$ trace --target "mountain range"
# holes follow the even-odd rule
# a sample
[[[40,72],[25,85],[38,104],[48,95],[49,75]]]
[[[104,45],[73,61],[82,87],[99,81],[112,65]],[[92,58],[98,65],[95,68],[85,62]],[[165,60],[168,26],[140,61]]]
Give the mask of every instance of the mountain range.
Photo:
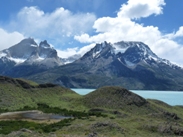
[[[123,41],[115,43],[104,42],[96,45],[96,46],[83,55],[81,58],[72,58],[72,61],[58,57],[56,50],[47,43],[47,41],[43,41],[38,45],[32,38],[28,38],[23,40],[19,43],[11,47],[0,52],[0,67],[1,75],[4,75],[14,77],[21,77],[33,80],[37,82],[42,83],[49,82],[58,84],[66,87],[73,88],[96,88],[104,86],[108,86],[113,85],[118,86],[122,86],[128,89],[170,90],[183,90],[183,69],[167,60],[159,57],[154,53],[151,50],[147,45],[141,42],[136,42],[132,41],[128,42]],[[70,62],[72,63],[65,63]]]
[[[59,57],[56,50],[48,44],[46,40],[42,41],[39,45],[35,42],[33,38],[28,38],[23,40],[17,44],[7,49],[0,51],[0,67],[1,75],[6,75],[16,77],[22,77],[31,75],[37,73],[42,72],[47,70],[64,64],[70,60],[66,59],[63,59]]]

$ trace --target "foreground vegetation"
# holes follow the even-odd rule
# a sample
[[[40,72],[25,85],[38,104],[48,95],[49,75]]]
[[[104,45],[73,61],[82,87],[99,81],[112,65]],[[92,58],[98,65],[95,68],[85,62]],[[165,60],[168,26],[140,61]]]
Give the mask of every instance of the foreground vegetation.
[[[101,137],[105,136],[108,137],[112,136],[121,137],[139,137],[170,136],[168,137],[177,136],[183,136],[183,106],[170,106],[167,104],[157,100],[147,100],[124,89],[119,87],[103,87],[85,96],[81,96],[68,89],[51,84],[45,84],[39,85],[33,82],[8,78],[0,78],[0,113],[12,111],[39,110],[45,113],[49,113],[60,114],[66,116],[70,116],[71,118],[62,120],[58,122],[51,122],[47,121],[41,122],[37,120],[10,120],[0,120],[0,136],[6,136],[10,137],[19,136],[65,136],[94,137],[98,136]]]
[[[57,131],[57,130],[62,128],[62,127],[71,125],[70,123],[76,119],[90,119],[88,118],[92,116],[101,117],[106,117],[106,115],[96,112],[84,112],[69,110],[65,109],[61,109],[57,107],[49,107],[48,105],[44,104],[38,104],[38,106],[37,108],[33,108],[26,106],[22,109],[18,110],[19,111],[32,110],[36,110],[34,109],[40,110],[45,113],[52,113],[59,114],[65,116],[70,116],[70,118],[64,119],[58,122],[49,124],[45,123],[39,124],[41,123],[26,121],[15,120],[7,121],[0,121],[0,134],[8,134],[12,132],[12,131],[16,131],[25,128],[31,130],[35,130],[42,133],[43,132],[48,133]]]

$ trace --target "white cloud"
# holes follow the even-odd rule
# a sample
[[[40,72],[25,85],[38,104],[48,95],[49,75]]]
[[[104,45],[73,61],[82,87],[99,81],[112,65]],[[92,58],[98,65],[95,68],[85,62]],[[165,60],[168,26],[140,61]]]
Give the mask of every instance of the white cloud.
[[[0,29],[0,34],[1,38],[0,43],[0,51],[4,49],[10,48],[8,47],[15,45],[13,44],[19,43],[23,38],[24,40],[24,36],[20,33],[15,31],[16,32],[8,32],[1,28]]]
[[[116,17],[103,17],[96,20],[93,26],[97,34],[90,36],[89,34],[85,33],[81,35],[76,35],[74,38],[79,41],[83,43],[101,42],[106,41],[114,43],[114,42],[123,41],[141,41],[150,46],[151,49],[159,56],[163,58],[168,59],[179,64],[183,64],[183,58],[181,58],[181,56],[183,49],[183,45],[178,44],[174,39],[183,36],[183,27],[180,27],[178,31],[174,33],[166,34],[161,33],[161,31],[157,28],[159,27],[151,26],[145,26],[142,24],[137,23],[136,20],[132,20],[138,18],[147,17],[153,14],[158,15],[158,14],[162,14],[162,6],[164,6],[165,5],[164,0],[155,0],[151,1],[143,0],[128,0],[127,4],[123,4],[121,7],[120,11],[118,12]]]
[[[8,30],[16,30],[28,36],[34,37],[40,39],[51,39],[53,44],[57,42],[57,44],[62,42],[66,39],[75,35],[79,35],[83,32],[89,32],[92,28],[93,23],[96,19],[95,15],[91,13],[72,13],[72,12],[61,7],[50,13],[46,13],[38,8],[39,7],[24,7],[11,22],[11,23],[4,27]]]
[[[127,4],[123,4],[119,12],[118,13],[118,17],[125,17],[133,19],[137,19],[143,17],[147,17],[153,14],[158,15],[158,14],[162,14],[162,6],[166,5],[165,4],[164,0],[128,0]]]
[[[77,54],[78,48],[79,47],[74,47],[76,48],[68,48],[65,50],[61,50],[57,49],[58,56],[62,58],[66,58],[71,56]]]
[[[137,23],[135,19],[138,19],[148,17],[152,15],[159,15],[163,13],[163,7],[165,4],[164,0],[128,0],[128,2],[122,5],[116,16],[117,17],[103,17],[96,20],[96,16],[91,13],[74,13],[61,7],[50,13],[46,13],[37,7],[24,7],[9,24],[3,26],[4,30],[0,28],[0,34],[3,38],[0,42],[0,49],[7,48],[19,42],[26,36],[30,36],[35,38],[39,40],[47,39],[51,43],[58,48],[57,44],[63,44],[65,40],[72,38],[74,35],[74,39],[79,41],[83,43],[96,43],[106,41],[110,42],[127,41],[141,41],[149,45],[152,50],[159,56],[180,64],[183,64],[183,58],[181,58],[183,51],[183,45],[178,44],[177,39],[183,38],[183,25],[175,32],[167,34],[162,34],[158,27],[152,26],[145,26],[142,24]],[[65,50],[59,50],[58,52],[61,57],[66,57],[71,56],[75,54],[84,54],[95,45],[89,45],[82,48],[68,48]],[[91,36],[88,32],[92,31],[92,25],[97,34]]]
[[[176,31],[175,37],[183,37],[183,26],[181,26],[177,32]]]
[[[79,49],[78,54],[82,55],[82,56],[87,52],[91,50],[96,44],[92,43],[94,44],[90,44]]]
[[[79,36],[79,35],[74,36],[74,40],[75,39],[83,43],[85,43],[92,42],[92,41],[89,35],[85,33]]]
[[[59,57],[63,58],[67,58],[71,56],[76,55],[78,54],[82,56],[92,48],[96,45],[95,44],[92,44],[85,46],[81,48],[77,47],[73,48],[68,48],[65,50],[61,50],[57,49],[58,55]]]
[[[180,29],[179,30],[175,32],[174,32],[164,35],[165,38],[170,39],[174,39],[183,37],[183,26],[182,26],[178,28]]]

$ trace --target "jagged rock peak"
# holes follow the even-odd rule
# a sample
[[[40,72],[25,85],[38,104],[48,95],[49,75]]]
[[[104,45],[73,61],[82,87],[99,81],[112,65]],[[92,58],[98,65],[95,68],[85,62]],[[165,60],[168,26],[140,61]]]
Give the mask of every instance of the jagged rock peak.
[[[155,55],[148,46],[148,45],[145,44],[141,42],[132,41],[128,42],[123,41],[116,43],[113,44],[114,49],[115,48],[117,48],[115,47],[124,49],[133,48],[139,49],[139,51],[141,51],[151,54]]]
[[[40,47],[45,48],[50,48],[51,47],[47,42],[46,40],[42,41],[41,41],[39,45]]]
[[[160,63],[170,66],[173,68],[177,68],[178,66],[174,64],[167,60],[161,58],[156,55],[147,45],[142,42],[134,41],[123,41],[115,43],[111,43],[104,41],[104,42],[96,44],[96,46],[94,47],[84,55],[81,59],[81,60],[85,60],[85,62],[92,61],[90,60],[94,61],[102,59],[110,59],[107,61],[117,60],[128,67],[136,67],[139,63],[144,64],[144,63],[150,65],[156,65]]]

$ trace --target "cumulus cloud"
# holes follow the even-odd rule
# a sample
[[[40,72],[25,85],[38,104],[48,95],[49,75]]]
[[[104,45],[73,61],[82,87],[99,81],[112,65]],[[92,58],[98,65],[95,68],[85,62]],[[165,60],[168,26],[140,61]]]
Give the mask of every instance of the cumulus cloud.
[[[58,55],[58,56],[62,58],[66,58],[70,57],[74,55],[78,55],[82,56],[96,45],[94,44],[90,44],[81,48],[77,47],[73,48],[68,48],[64,50],[61,50],[57,49]]]
[[[174,32],[167,34],[161,32],[158,27],[151,25],[147,26],[138,23],[136,19],[146,18],[153,15],[157,16],[158,15],[163,14],[163,7],[166,5],[164,0],[128,0],[127,3],[121,5],[121,7],[117,13],[115,17],[103,17],[96,19],[95,15],[91,13],[73,13],[66,9],[62,8],[58,8],[52,12],[47,13],[41,10],[37,7],[25,7],[21,9],[15,17],[11,20],[11,23],[2,25],[4,29],[0,29],[0,34],[3,38],[0,42],[0,50],[16,44],[26,36],[30,36],[40,40],[46,39],[51,43],[57,48],[64,43],[64,41],[68,40],[67,43],[74,37],[74,39],[82,43],[87,43],[88,47],[86,46],[82,48],[77,47],[73,48],[68,48],[64,50],[59,50],[58,52],[61,57],[67,57],[71,56],[75,54],[80,54],[82,55],[92,48],[94,44],[88,46],[89,43],[97,43],[105,41],[112,42],[112,43],[124,40],[125,41],[141,41],[149,45],[152,50],[159,56],[170,60],[179,64],[183,64],[183,58],[181,58],[183,51],[182,39],[183,35],[183,26],[180,26],[180,28]],[[96,34],[90,35],[93,30],[94,30]],[[179,39],[181,42],[177,43]]]
[[[164,34],[155,26],[145,26],[142,24],[137,23],[135,19],[139,19],[143,17],[148,17],[151,15],[158,15],[163,13],[162,9],[165,4],[164,0],[155,0],[151,1],[143,0],[128,0],[128,2],[127,3],[122,5],[116,16],[117,17],[103,17],[96,20],[93,26],[96,32],[96,34],[91,36],[89,34],[85,33],[81,35],[76,35],[74,38],[79,41],[83,43],[101,42],[106,41],[114,43],[114,42],[123,41],[141,41],[149,45],[152,50],[159,56],[163,58],[168,59],[179,64],[183,64],[183,59],[181,59],[181,53],[183,50],[182,45],[179,44],[174,40],[178,37],[182,37],[183,35],[183,27],[180,27],[178,31],[170,33],[171,34]]]
[[[1,28],[0,29],[0,36],[2,37],[0,41],[0,51],[4,49],[10,48],[9,47],[14,45],[15,44],[19,42],[23,39],[24,39],[24,36],[20,33],[15,31],[13,32],[8,32]]]
[[[175,32],[175,37],[183,37],[183,27],[182,25],[176,33]]]
[[[96,19],[95,15],[91,13],[72,13],[72,12],[61,7],[50,13],[46,13],[38,8],[39,7],[23,7],[17,15],[11,22],[10,24],[4,26],[8,30],[16,30],[26,35],[26,36],[30,36],[35,37],[39,39],[45,38],[47,39],[51,39],[53,43],[57,42],[57,44],[62,42],[68,38],[74,36],[74,35],[78,35],[84,32],[89,32],[91,29],[93,24]]]
[[[74,36],[75,39],[83,43],[93,42],[93,41],[88,34],[85,33],[79,36],[79,35]],[[95,42],[96,42],[96,41],[95,40]]]
[[[153,14],[157,15],[162,14],[162,8],[163,10],[162,6],[166,5],[165,4],[164,0],[149,0],[151,1],[147,0],[128,0],[127,4],[123,4],[121,7],[120,11],[118,13],[118,17],[125,17],[133,19],[137,19],[143,17],[147,17]]]

